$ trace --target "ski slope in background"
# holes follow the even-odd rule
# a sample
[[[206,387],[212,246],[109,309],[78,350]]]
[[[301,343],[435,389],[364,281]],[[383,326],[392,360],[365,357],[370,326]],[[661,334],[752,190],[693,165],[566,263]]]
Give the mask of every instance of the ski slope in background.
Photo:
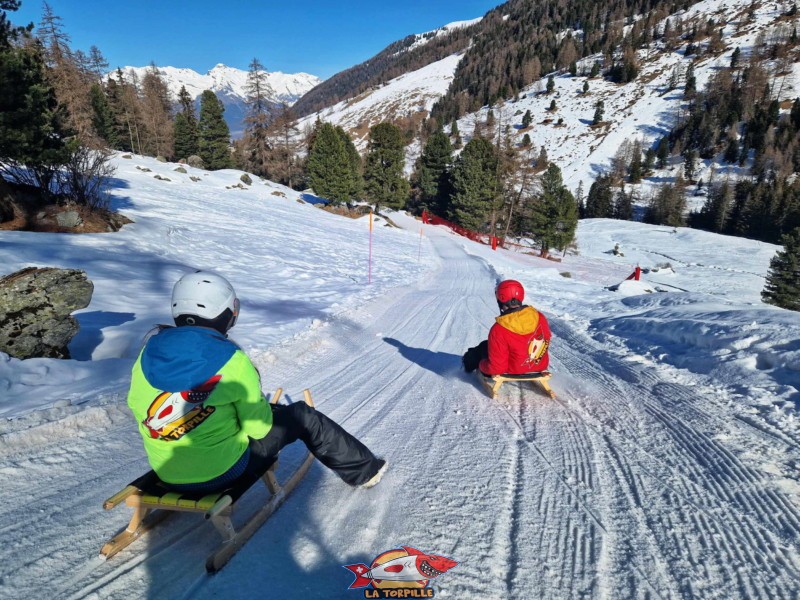
[[[96,287],[91,305],[77,316],[83,328],[71,347],[76,360],[13,360],[0,354],[0,536],[0,597],[19,598],[44,592],[54,598],[363,597],[342,565],[370,561],[384,550],[406,545],[453,558],[461,564],[431,584],[441,598],[795,598],[800,582],[800,426],[800,315],[761,304],[758,296],[775,246],[695,231],[604,220],[582,221],[577,254],[558,263],[478,245],[437,228],[396,213],[390,217],[404,229],[376,226],[372,284],[367,286],[367,219],[353,221],[321,211],[289,189],[259,181],[246,190],[225,188],[238,182],[239,171],[174,173],[174,165],[136,157],[117,160],[116,204],[137,222],[114,234],[75,236],[2,232],[3,274],[31,264],[85,268]],[[254,357],[266,393],[281,385],[293,400],[310,387],[318,406],[390,461],[391,468],[378,488],[352,491],[317,463],[290,499],[216,577],[204,576],[204,558],[217,543],[217,532],[191,515],[181,516],[104,564],[95,557],[101,544],[129,520],[124,509],[102,512],[101,501],[147,469],[141,442],[124,400],[128,372],[147,329],[167,319],[171,284],[185,271],[212,267],[233,281],[243,301],[242,317],[231,335]],[[553,329],[554,402],[530,388],[508,385],[493,403],[460,368],[460,354],[485,336],[497,312],[492,291],[498,278],[520,278],[531,303],[547,313]],[[609,292],[639,264],[650,271],[643,278],[665,293],[637,294],[635,285]],[[265,495],[254,489],[242,500],[242,516],[262,501]],[[287,471],[302,454],[293,446],[281,454]],[[625,257],[610,253],[617,242]]]

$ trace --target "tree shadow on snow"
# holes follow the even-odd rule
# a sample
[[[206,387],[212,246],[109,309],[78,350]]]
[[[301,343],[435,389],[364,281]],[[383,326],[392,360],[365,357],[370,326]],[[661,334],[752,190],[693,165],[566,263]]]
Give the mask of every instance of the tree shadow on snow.
[[[432,372],[449,379],[453,379],[460,378],[461,368],[461,356],[449,353],[432,351],[424,348],[416,348],[407,346],[394,338],[384,337],[383,340],[387,343],[397,348],[402,356],[408,360]]]

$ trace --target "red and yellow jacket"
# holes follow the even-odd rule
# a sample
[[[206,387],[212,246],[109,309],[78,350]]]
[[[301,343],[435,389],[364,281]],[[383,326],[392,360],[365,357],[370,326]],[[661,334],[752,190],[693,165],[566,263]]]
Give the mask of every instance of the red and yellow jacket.
[[[499,316],[490,331],[488,339],[488,358],[481,361],[479,365],[480,371],[487,375],[512,374],[520,374],[543,371],[547,369],[549,362],[548,348],[551,337],[550,329],[546,317],[531,306],[523,306],[521,309]]]

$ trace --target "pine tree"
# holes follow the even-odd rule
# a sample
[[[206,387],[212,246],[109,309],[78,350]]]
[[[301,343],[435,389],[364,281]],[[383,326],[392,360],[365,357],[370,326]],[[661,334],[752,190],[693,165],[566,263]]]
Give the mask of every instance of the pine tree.
[[[416,177],[416,185],[419,191],[420,200],[423,208],[428,208],[439,214],[446,214],[446,201],[448,194],[448,185],[449,169],[452,163],[452,155],[453,149],[448,136],[440,130],[430,136],[427,140],[420,159]]]
[[[5,20],[5,13],[0,20],[0,113],[0,172],[11,180],[36,186],[48,193],[54,176],[69,159],[72,150],[65,140],[70,133],[66,127],[66,113],[58,106],[54,90],[46,78],[44,61],[41,45],[34,43],[16,46],[12,41],[26,32],[11,27]],[[16,6],[8,2],[0,2],[2,10],[15,10]]]
[[[599,63],[595,62],[594,62],[592,66],[590,74],[590,78],[594,78],[598,76],[600,72],[600,68]]]
[[[111,148],[119,148],[119,140],[115,117],[107,99],[105,92],[100,84],[94,83],[90,89],[90,102],[93,109],[93,127],[98,136]]]
[[[462,147],[462,141],[459,130],[458,125],[456,120],[454,119],[451,125],[451,130],[450,135],[453,139],[453,148],[458,149]]]
[[[644,222],[657,225],[665,225],[676,227],[685,225],[685,221],[684,212],[686,207],[685,190],[685,182],[679,176],[674,185],[668,184],[662,185],[656,194],[651,200],[645,212],[644,218]]]
[[[523,218],[525,230],[533,236],[540,249],[541,256],[547,256],[551,247],[563,251],[573,242],[578,219],[578,206],[571,192],[564,186],[561,172],[557,165],[551,163],[541,178],[541,195],[530,203],[529,209]]]
[[[521,142],[522,146],[526,148],[531,147],[532,143],[529,133],[525,133]]]
[[[557,105],[555,99],[552,99],[550,105],[548,109],[551,112],[553,112],[557,110]]]
[[[656,149],[657,165],[658,168],[661,169],[665,168],[670,155],[669,141],[667,137],[665,136],[660,139]]]
[[[604,111],[604,103],[602,100],[598,100],[598,101],[595,105],[595,112],[593,118],[592,125],[599,125],[603,121]]]
[[[555,84],[554,77],[553,75],[549,75],[547,81],[546,87],[546,91],[548,94],[552,93],[555,89]]]
[[[614,218],[621,220],[633,220],[633,202],[632,193],[626,193],[623,186],[617,193],[614,204]]]
[[[589,84],[587,79],[585,82],[584,80],[583,89],[582,87],[583,94],[587,94],[589,90]]]
[[[691,98],[695,96],[696,90],[696,78],[694,70],[694,65],[690,65],[686,73],[686,79],[684,91],[684,96],[687,98]]]
[[[778,251],[771,261],[765,287],[761,295],[764,302],[795,311],[800,311],[800,228],[797,228],[782,237],[781,242],[783,249]]]
[[[541,171],[547,168],[549,161],[548,155],[545,147],[543,145],[540,150],[539,154],[536,160],[536,166],[537,170]]]
[[[452,173],[452,184],[453,190],[450,217],[457,223],[469,229],[480,230],[486,222],[498,189],[497,173],[498,159],[495,149],[491,142],[483,138],[475,137],[467,143],[454,165]]]
[[[611,218],[614,216],[613,193],[612,193],[610,177],[605,175],[601,175],[592,183],[586,201],[585,218]]]
[[[200,116],[198,126],[199,155],[202,159],[207,169],[212,170],[231,168],[232,162],[230,147],[230,132],[228,126],[223,117],[224,107],[212,90],[205,90],[201,96]]]
[[[306,168],[309,181],[315,193],[336,205],[349,202],[356,199],[362,187],[361,182],[360,166],[355,162],[360,160],[351,141],[341,127],[336,127],[328,123],[318,122],[312,137],[307,157]]]
[[[369,146],[366,158],[364,172],[364,187],[367,197],[375,207],[376,212],[383,206],[394,209],[400,209],[404,207],[409,195],[409,184],[404,175],[404,165],[405,161],[403,137],[398,126],[388,123],[380,123],[370,128],[369,141]]]
[[[195,114],[193,100],[183,85],[178,93],[178,100],[180,108],[174,119],[174,156],[179,159],[187,159],[191,156],[199,154],[199,147],[197,121]]]
[[[639,183],[643,175],[643,170],[641,147],[641,142],[637,140],[633,142],[632,156],[628,171],[629,171],[629,181],[632,183]]]
[[[529,109],[524,113],[521,124],[523,128],[527,128],[531,125],[532,121],[532,117],[530,109]]]

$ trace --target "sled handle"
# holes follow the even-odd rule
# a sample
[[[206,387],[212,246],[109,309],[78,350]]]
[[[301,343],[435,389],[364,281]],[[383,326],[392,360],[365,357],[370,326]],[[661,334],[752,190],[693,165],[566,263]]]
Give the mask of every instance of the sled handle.
[[[227,508],[232,505],[233,501],[230,495],[226,494],[217,500],[215,504],[205,513],[205,519],[211,519],[218,515]]]
[[[281,397],[282,393],[282,388],[279,387],[275,392],[270,400],[270,404],[275,405],[277,404]]]
[[[122,490],[104,501],[103,506],[104,510],[110,510],[116,506],[128,497],[133,494],[139,491],[139,489],[132,485],[128,485]]]

